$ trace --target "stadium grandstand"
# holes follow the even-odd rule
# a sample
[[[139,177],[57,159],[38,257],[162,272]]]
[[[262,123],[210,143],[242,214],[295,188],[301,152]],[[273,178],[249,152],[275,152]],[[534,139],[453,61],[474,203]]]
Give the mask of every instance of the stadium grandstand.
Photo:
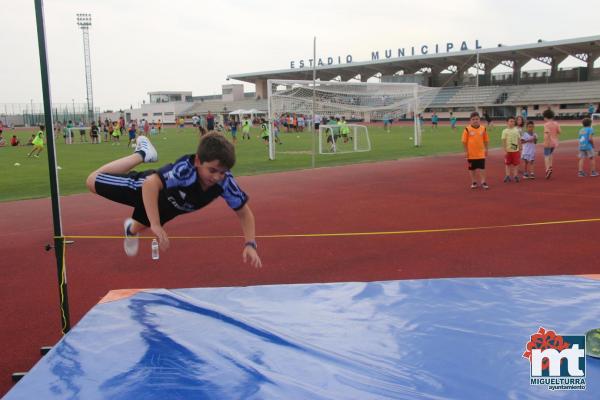
[[[434,111],[441,119],[448,118],[451,111],[458,118],[466,118],[473,109],[483,110],[494,119],[525,112],[531,118],[539,117],[546,108],[553,109],[560,119],[578,118],[588,110],[591,103],[597,109],[600,103],[600,67],[597,62],[600,57],[600,35],[589,37],[552,41],[540,40],[536,43],[510,46],[499,44],[495,47],[461,51],[380,59],[362,62],[320,66],[316,68],[316,80],[325,80],[372,82],[411,82],[438,88],[423,116],[428,119]],[[150,92],[150,102],[137,109],[125,110],[125,119],[161,119],[165,123],[173,123],[179,116],[189,120],[194,116],[203,116],[210,112],[222,118],[248,110],[255,114],[267,113],[267,79],[298,80],[312,80],[312,67],[290,69],[228,75],[227,80],[239,81],[255,85],[255,92],[245,93],[243,83],[223,84],[222,95],[193,97],[190,92]],[[576,59],[579,66],[573,66]]]
[[[497,47],[452,52],[381,59],[337,65],[316,67],[317,79],[345,81],[415,82],[425,86],[440,87],[424,117],[434,111],[442,118],[447,117],[451,111],[458,117],[466,117],[474,108],[484,109],[492,117],[502,118],[524,109],[530,117],[540,116],[545,108],[552,108],[560,118],[575,118],[587,111],[590,104],[598,105],[600,101],[600,68],[594,65],[600,57],[600,36],[588,37],[555,41],[540,41],[532,44],[505,46],[499,43]],[[311,68],[293,68],[284,70],[229,75],[228,79],[239,80],[256,85],[256,98],[265,98],[267,79],[298,79],[311,80],[313,72]],[[581,66],[566,68],[560,66],[569,58],[578,60]],[[526,65],[535,60],[546,68],[528,69]]]

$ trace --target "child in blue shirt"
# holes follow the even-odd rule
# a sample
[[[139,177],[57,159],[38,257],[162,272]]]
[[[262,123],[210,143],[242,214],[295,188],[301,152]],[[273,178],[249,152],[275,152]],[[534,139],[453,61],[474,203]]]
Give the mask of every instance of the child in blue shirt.
[[[133,211],[132,217],[125,220],[124,225],[125,238],[124,249],[128,256],[136,256],[138,249],[139,233],[148,228],[157,236],[161,249],[166,250],[169,246],[169,239],[164,227],[167,222],[180,215],[201,209],[218,197],[223,197],[231,209],[236,213],[241,225],[245,242],[242,249],[243,262],[249,261],[252,266],[260,268],[262,264],[258,255],[255,237],[255,221],[254,216],[248,205],[248,196],[241,190],[230,171],[235,163],[235,151],[233,145],[222,135],[212,132],[202,138],[195,154],[185,155],[173,163],[169,163],[158,169],[138,172],[132,170],[139,165],[158,161],[158,153],[147,137],[139,135],[134,153],[104,165],[89,175],[86,184],[90,191],[108,199],[132,207]]]
[[[585,159],[589,159],[591,171],[589,176],[595,177],[599,175],[596,170],[594,149],[593,144],[593,129],[591,126],[591,118],[584,118],[582,122],[583,128],[579,132],[579,151],[578,174],[579,177],[585,177],[586,175],[583,169]]]
[[[431,119],[432,125],[433,128],[437,128],[439,119],[438,115],[434,112],[432,115]]]
[[[450,112],[450,123],[452,130],[455,130],[457,122],[457,118],[453,115],[453,112]]]

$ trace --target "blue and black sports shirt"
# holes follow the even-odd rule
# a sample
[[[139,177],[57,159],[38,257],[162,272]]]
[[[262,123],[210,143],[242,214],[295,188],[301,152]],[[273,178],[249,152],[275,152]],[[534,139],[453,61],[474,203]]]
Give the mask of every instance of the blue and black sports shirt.
[[[226,172],[223,180],[204,191],[201,187],[198,174],[194,164],[195,155],[186,155],[174,162],[161,167],[157,172],[163,184],[163,188],[159,196],[164,198],[165,197],[170,206],[182,213],[192,212],[206,206],[216,198],[220,196],[224,198],[230,208],[237,211],[243,207],[248,200],[248,196],[240,189],[230,171]]]

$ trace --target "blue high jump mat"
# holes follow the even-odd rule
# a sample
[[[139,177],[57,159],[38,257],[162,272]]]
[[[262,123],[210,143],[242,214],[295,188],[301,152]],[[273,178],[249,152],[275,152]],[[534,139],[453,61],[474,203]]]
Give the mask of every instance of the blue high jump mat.
[[[600,359],[587,356],[575,358],[575,372],[583,373],[585,389],[581,388],[581,377],[566,389],[556,377],[532,384],[532,363],[524,355],[527,344],[541,327],[563,337],[565,342],[575,342],[589,330],[600,327],[600,281],[578,276],[409,280],[360,283],[309,284],[167,290],[161,289],[146,290],[97,305],[6,395],[6,399],[408,399],[600,399]],[[565,358],[558,366],[560,373],[571,373],[571,359]]]

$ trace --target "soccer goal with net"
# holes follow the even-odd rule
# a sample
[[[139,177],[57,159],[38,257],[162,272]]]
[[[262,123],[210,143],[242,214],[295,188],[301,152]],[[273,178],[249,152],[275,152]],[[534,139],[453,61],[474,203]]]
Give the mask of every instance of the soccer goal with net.
[[[354,152],[363,152],[371,150],[371,141],[369,135],[367,126],[356,124],[336,124],[334,125],[320,125],[318,135],[318,148],[319,154],[336,154]]]
[[[294,80],[268,80],[268,118],[271,132],[273,132],[276,124],[281,131],[285,125],[287,131],[290,123],[298,118],[304,120],[306,130],[313,132],[313,153],[334,154],[371,151],[372,142],[369,133],[369,127],[372,123],[386,120],[410,118],[413,122],[415,146],[421,146],[421,127],[418,116],[431,102],[439,89],[426,87],[413,83],[389,83],[322,81]],[[269,141],[269,159],[276,159],[276,147],[271,133]],[[318,130],[311,131],[318,126]]]

